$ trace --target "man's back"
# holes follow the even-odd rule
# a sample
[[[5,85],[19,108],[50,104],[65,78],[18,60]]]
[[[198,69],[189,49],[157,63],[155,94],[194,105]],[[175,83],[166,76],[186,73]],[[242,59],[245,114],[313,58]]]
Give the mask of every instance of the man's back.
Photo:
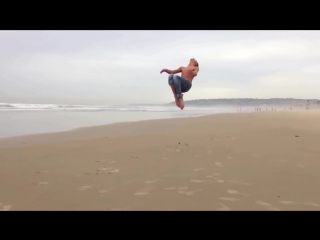
[[[198,67],[194,66],[188,66],[186,67],[182,67],[181,72],[181,77],[189,81],[190,82],[192,82],[195,76],[197,75]]]

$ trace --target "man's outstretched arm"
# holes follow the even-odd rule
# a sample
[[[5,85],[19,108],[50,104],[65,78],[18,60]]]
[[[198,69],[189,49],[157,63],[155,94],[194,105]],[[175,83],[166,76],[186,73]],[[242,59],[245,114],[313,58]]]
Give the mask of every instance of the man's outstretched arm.
[[[162,69],[160,73],[166,72],[166,73],[170,74],[174,74],[182,72],[182,68],[184,67],[179,67],[179,68],[175,70],[163,69]]]

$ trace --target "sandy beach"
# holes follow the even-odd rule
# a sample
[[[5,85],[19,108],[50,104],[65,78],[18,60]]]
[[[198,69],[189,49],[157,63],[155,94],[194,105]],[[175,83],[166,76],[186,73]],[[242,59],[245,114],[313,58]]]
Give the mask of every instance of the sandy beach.
[[[306,111],[264,112],[220,114],[193,118],[153,120],[85,128],[64,132],[15,137],[0,140],[0,210],[182,210],[320,210],[320,192],[319,188],[320,176],[320,111],[312,110]]]

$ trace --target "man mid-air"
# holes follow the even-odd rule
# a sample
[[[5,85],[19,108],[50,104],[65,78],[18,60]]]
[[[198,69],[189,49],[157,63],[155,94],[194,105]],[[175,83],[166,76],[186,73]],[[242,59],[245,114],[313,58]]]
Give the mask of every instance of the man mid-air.
[[[187,67],[181,67],[175,70],[162,69],[160,73],[166,72],[166,73],[170,74],[168,78],[168,82],[171,87],[173,93],[175,98],[176,105],[182,110],[184,107],[183,93],[187,92],[191,89],[193,80],[197,75],[199,71],[199,65],[197,61],[193,58],[191,58],[189,64]],[[181,77],[177,75],[174,74],[181,73]]]

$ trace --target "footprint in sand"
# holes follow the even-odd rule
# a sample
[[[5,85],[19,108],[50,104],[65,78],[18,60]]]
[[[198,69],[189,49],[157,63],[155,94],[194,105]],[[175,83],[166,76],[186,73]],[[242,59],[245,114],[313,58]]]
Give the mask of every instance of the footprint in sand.
[[[222,197],[218,199],[221,199],[219,200],[233,201],[242,201],[239,199],[227,197]]]
[[[320,207],[320,205],[315,203],[309,202],[301,202],[300,204],[308,205],[311,206]]]
[[[191,182],[198,183],[202,183],[204,181],[200,180],[191,180]]]
[[[90,186],[83,186],[78,189],[80,190],[87,190],[93,188]]]
[[[279,201],[280,203],[288,205],[293,205],[297,204],[297,202],[289,201]]]
[[[168,187],[163,189],[166,190],[170,190],[168,191],[173,190],[186,190],[189,188],[186,186],[182,187]]]
[[[200,192],[203,190],[197,190],[195,191],[186,192],[185,195],[187,196],[191,196],[195,194],[196,192]]]
[[[301,202],[300,204],[308,205],[311,206],[316,207],[320,207],[320,205],[312,202]]]
[[[48,173],[50,171],[44,170],[42,171],[38,171],[35,173]]]
[[[256,204],[262,206],[262,207],[266,207],[268,211],[269,210],[277,210],[275,211],[279,210],[281,210],[268,203],[260,201],[256,201]]]
[[[36,183],[32,183],[32,185],[45,185],[49,183],[47,182],[34,182]]]
[[[107,211],[121,211],[130,210],[127,208],[109,208],[111,209],[107,209]]]
[[[189,187],[185,186],[183,187],[179,187],[178,189],[178,193],[182,194],[186,192],[187,192],[188,188]]]
[[[220,183],[224,183],[225,181],[221,179],[217,178],[213,178],[215,179],[215,182]]]
[[[148,192],[137,192],[133,194],[137,196],[142,196],[147,195],[150,193]]]
[[[220,203],[216,203],[222,207],[218,208],[218,210],[229,211],[231,210],[229,207],[224,204]]]
[[[222,163],[218,161],[217,162],[216,160],[215,165],[219,167],[223,167]]]
[[[165,149],[165,151],[175,151],[177,149],[172,148],[169,148]]]
[[[235,190],[228,190],[226,191],[230,194],[239,194],[239,192]]]
[[[97,160],[94,162],[106,162],[108,160]]]
[[[3,211],[9,211],[10,210],[12,206],[10,205],[6,205],[4,206],[3,207]]]
[[[151,184],[162,180],[157,179],[155,180],[148,180],[144,182],[147,184]]]
[[[196,169],[192,170],[194,171],[200,171],[204,169],[205,168],[198,168]]]
[[[108,192],[112,190],[99,190],[98,192],[101,194],[107,193]]]
[[[119,171],[119,169],[115,169],[115,170],[109,172],[109,174],[112,174],[120,172]]]
[[[115,189],[116,188],[111,188],[113,189],[105,190],[101,190],[97,191],[99,192],[101,196],[104,196],[104,194],[109,192]]]
[[[213,182],[210,180],[200,180],[194,179],[189,181],[192,181],[190,182],[198,183],[209,182]]]
[[[96,170],[98,171],[105,171],[113,168],[111,167],[107,168],[102,168]]]
[[[244,196],[248,196],[248,194],[244,194],[239,192],[235,190],[227,190],[228,193],[231,194],[239,195]]]
[[[168,188],[164,188],[164,190],[175,190],[180,188],[177,187],[166,187]]]
[[[140,189],[142,190],[133,194],[139,196],[147,195],[151,192],[149,191],[152,191],[153,187],[149,186],[146,187],[142,189]]]
[[[3,207],[2,205],[0,202],[0,207],[2,206],[2,208],[3,209],[0,209],[0,211],[9,211],[10,210],[12,206],[10,205],[4,205]]]
[[[253,184],[250,183],[243,182],[231,180],[226,180],[226,182],[231,183],[239,184],[241,185],[245,185],[248,186]]]
[[[309,202],[301,202],[285,201],[279,201],[280,203],[288,205],[307,205],[316,207],[320,207],[320,205],[315,203]]]
[[[199,190],[189,191],[185,191],[181,190],[177,192],[180,194],[185,194],[187,196],[191,196],[195,194],[196,192],[200,192],[204,190],[201,189]]]

